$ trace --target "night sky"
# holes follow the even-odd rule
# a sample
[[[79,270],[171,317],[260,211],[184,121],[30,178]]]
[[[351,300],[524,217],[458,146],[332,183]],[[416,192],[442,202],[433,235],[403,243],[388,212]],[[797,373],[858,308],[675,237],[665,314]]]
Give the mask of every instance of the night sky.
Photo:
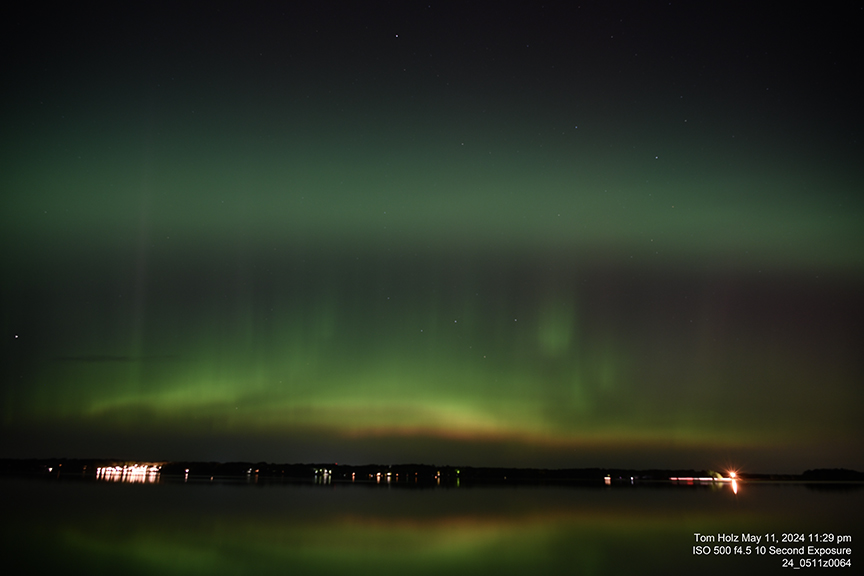
[[[762,9],[732,2],[464,3],[296,3],[279,7],[213,3],[193,8],[168,4],[3,8],[0,121],[0,338],[0,456],[539,466],[700,467],[789,472],[824,466],[864,469],[864,156],[861,76],[864,48],[862,2]]]

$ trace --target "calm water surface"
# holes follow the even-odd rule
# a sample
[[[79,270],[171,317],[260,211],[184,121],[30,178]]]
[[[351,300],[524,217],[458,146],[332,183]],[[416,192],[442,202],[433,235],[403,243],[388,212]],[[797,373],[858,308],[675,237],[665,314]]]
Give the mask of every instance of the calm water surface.
[[[693,555],[694,532],[709,535],[787,533],[849,535],[853,541],[842,545],[857,550],[864,511],[864,490],[858,485],[744,483],[735,495],[729,485],[715,487],[654,484],[632,486],[407,488],[372,485],[233,484],[220,482],[133,484],[86,481],[1,479],[4,504],[2,546],[4,561],[19,573],[112,574],[436,574],[445,572],[471,574],[664,574],[688,571],[701,574],[789,573],[782,568],[783,554]],[[854,574],[860,567],[833,569],[838,574]]]

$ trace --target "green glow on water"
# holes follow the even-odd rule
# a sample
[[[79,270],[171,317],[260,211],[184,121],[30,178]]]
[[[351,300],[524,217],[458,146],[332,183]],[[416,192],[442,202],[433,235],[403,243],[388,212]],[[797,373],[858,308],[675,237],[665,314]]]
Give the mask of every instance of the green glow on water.
[[[53,551],[54,558],[76,559],[97,574],[121,563],[127,573],[149,573],[155,569],[163,573],[224,574],[250,573],[288,566],[300,572],[330,573],[413,573],[430,574],[463,569],[480,574],[521,574],[528,570],[576,570],[580,573],[598,573],[640,565],[652,572],[669,552],[670,542],[679,540],[683,525],[727,529],[730,521],[690,514],[648,518],[637,514],[599,512],[591,514],[567,514],[504,518],[461,516],[433,520],[350,517],[320,521],[286,522],[238,517],[201,520],[169,516],[174,526],[164,525],[167,518],[105,519],[101,522],[65,525],[58,529],[38,529],[42,544]],[[676,558],[676,566],[689,564],[686,558]],[[623,558],[619,550],[628,550]]]
[[[862,500],[857,492],[830,493],[808,490],[805,486],[744,483],[736,495],[727,487],[716,490],[652,485],[599,487],[400,489],[370,486],[158,484],[144,485],[74,482],[6,482],[4,488],[16,497],[1,531],[14,560],[27,556],[45,570],[63,568],[67,573],[112,574],[120,564],[127,573],[213,574],[268,573],[288,567],[302,573],[434,573],[463,570],[481,574],[523,574],[527,571],[597,573],[639,571],[659,575],[672,569],[721,574],[732,569],[754,570],[769,567],[779,558],[754,554],[701,557],[692,554],[693,534],[753,534],[790,530],[843,532],[852,528]]]

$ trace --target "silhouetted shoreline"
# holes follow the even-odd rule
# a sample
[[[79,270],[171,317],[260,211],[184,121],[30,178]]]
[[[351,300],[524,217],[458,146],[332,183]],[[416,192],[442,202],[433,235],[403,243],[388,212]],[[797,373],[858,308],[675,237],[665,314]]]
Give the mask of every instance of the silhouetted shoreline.
[[[301,463],[235,462],[165,461],[149,462],[114,459],[0,459],[0,475],[35,477],[97,477],[97,471],[105,469],[122,470],[124,466],[153,466],[162,478],[179,477],[197,479],[201,478],[248,479],[259,481],[292,481],[326,483],[376,483],[434,485],[540,484],[595,483],[624,483],[668,481],[672,478],[688,477],[693,479],[719,477],[720,473],[708,470],[676,469],[569,468],[565,469],[519,468],[415,464],[383,465],[379,464],[357,465],[341,465],[334,463]],[[736,478],[743,481],[837,482],[864,482],[864,473],[848,469],[834,468],[830,469],[811,469],[799,474],[748,473],[739,471]]]

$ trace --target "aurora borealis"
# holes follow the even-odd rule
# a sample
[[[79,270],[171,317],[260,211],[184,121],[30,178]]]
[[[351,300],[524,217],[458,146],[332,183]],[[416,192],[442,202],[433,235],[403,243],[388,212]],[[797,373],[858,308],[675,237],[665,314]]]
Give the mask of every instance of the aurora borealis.
[[[152,459],[463,463],[477,465],[742,467],[798,472],[807,467],[864,467],[862,328],[864,324],[864,214],[860,101],[861,11],[848,4],[816,15],[785,8],[782,24],[765,13],[654,3],[569,7],[495,4],[495,10],[423,3],[368,6],[330,3],[312,8],[166,7],[49,13],[26,9],[4,16],[4,51],[12,56],[3,83],[0,237],[2,241],[2,388],[0,392],[0,456],[110,456]]]

